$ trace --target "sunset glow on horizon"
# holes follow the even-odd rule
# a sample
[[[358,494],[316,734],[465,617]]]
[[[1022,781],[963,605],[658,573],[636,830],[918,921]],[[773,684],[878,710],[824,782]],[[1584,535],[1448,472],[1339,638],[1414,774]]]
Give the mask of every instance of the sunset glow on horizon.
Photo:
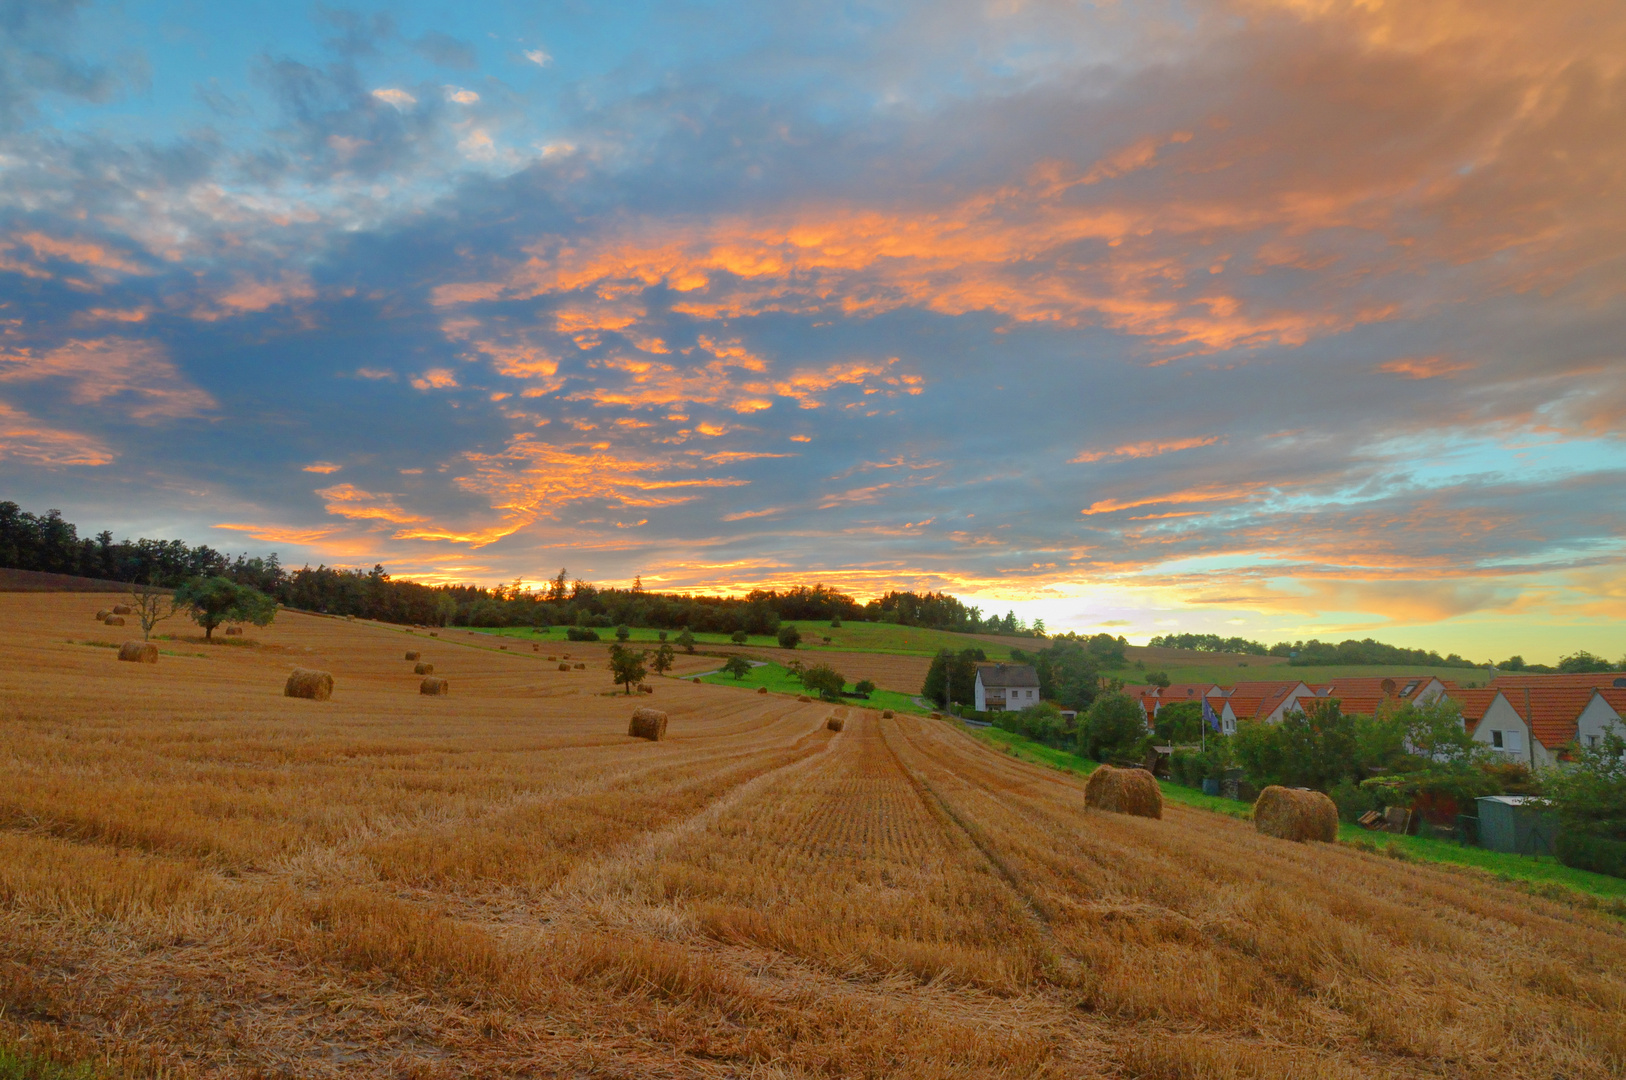
[[[541,582],[555,575],[708,594],[821,582],[860,597],[927,588],[1059,628],[1128,636],[1207,631],[1268,641],[1364,637],[1486,658],[1626,653],[1626,64],[1626,8],[1598,1],[1223,0],[1122,5],[1049,2],[829,5],[555,4],[307,6],[86,3],[20,4],[0,37],[0,497],[123,536],[172,537],[314,565],[372,566],[428,582]]]

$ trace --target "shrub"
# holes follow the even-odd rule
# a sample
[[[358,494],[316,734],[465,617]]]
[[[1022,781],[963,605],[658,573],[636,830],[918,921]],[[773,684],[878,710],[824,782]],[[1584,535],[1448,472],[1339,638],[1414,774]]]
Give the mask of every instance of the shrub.
[[[1331,787],[1328,794],[1337,807],[1340,818],[1345,821],[1354,822],[1363,814],[1369,811],[1381,809],[1383,800],[1377,791],[1361,786],[1346,778]]]
[[[614,634],[617,640],[621,642],[626,642],[631,637],[631,630],[627,625],[623,624],[616,627]]]
[[[785,623],[779,630],[777,636],[778,645],[786,649],[795,649],[801,640],[800,633],[793,624]]]
[[[832,619],[830,626],[832,628],[842,628],[842,621],[839,615]]]
[[[876,689],[876,685],[873,681],[865,679],[856,683],[854,689],[856,693],[866,698],[870,696]]]
[[[1107,693],[1094,701],[1081,719],[1076,739],[1080,754],[1098,761],[1135,757],[1139,745],[1147,734],[1143,710],[1138,702],[1121,693]]]
[[[1560,831],[1555,843],[1555,854],[1565,866],[1626,878],[1626,841],[1575,831]]]
[[[582,627],[571,626],[566,628],[566,636],[569,641],[590,642],[595,642],[600,640],[599,636],[595,630]]]
[[[731,635],[730,640],[736,644],[745,644],[749,641],[749,636],[747,632],[743,630],[736,630]]]

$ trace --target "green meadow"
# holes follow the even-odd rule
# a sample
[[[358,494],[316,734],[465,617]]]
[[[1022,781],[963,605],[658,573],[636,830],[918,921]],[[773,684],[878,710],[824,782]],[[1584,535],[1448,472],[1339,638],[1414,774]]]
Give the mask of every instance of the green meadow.
[[[882,623],[845,622],[842,627],[831,627],[827,621],[793,621],[802,637],[797,651],[841,651],[901,655],[932,656],[945,648],[957,651],[970,647],[982,648],[990,660],[1010,659],[1010,647],[969,635]],[[481,632],[536,641],[566,641],[564,626],[538,630],[526,627],[497,628],[468,628]],[[637,627],[631,628],[630,644],[657,645],[664,631],[667,642],[675,642],[680,631]],[[729,634],[695,632],[696,645],[733,645]],[[759,648],[779,649],[776,635],[750,635],[745,644]],[[615,642],[615,628],[595,628],[601,641]],[[1031,648],[1043,648],[1044,641],[1035,638]]]
[[[742,678],[737,680],[731,675],[720,671],[700,676],[701,681],[712,685],[736,687],[754,693],[761,687],[766,687],[770,693],[800,695],[808,693],[785,666],[775,663],[768,663],[753,668]],[[910,694],[878,689],[865,698],[847,698],[841,703],[854,707],[923,713],[930,711],[915,704]],[[853,684],[849,682],[846,688],[851,689]]]

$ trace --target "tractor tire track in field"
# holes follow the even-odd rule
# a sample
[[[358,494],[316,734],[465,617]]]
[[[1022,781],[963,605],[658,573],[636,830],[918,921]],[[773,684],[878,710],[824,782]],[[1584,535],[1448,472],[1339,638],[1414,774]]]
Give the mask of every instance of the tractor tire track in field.
[[[898,722],[880,721],[883,742],[902,775],[907,779],[923,803],[933,815],[964,837],[1012,892],[1030,917],[1034,927],[1053,954],[1054,962],[1064,982],[1071,983],[1077,980],[1080,964],[1060,943],[1051,926],[1053,916],[981,829],[958,810],[923,772],[907,763],[888,732],[895,731],[913,753],[917,752]]]

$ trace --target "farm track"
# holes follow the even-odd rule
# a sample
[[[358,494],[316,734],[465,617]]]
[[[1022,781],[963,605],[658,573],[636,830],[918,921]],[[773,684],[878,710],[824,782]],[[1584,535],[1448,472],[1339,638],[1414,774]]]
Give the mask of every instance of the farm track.
[[[1612,1077],[1626,1072],[1626,933],[1620,922],[1451,873],[1340,848],[1269,841],[1244,823],[1171,805],[1160,822],[1088,810],[1079,778],[996,754],[946,723],[848,708],[843,732],[825,728],[830,706],[661,679],[652,701],[672,716],[667,741],[651,744],[624,734],[628,709],[652,699],[612,696],[601,663],[563,673],[530,655],[288,614],[247,646],[173,645],[203,655],[132,666],[77,641],[105,636],[85,615],[85,596],[0,596],[0,764],[0,1037],[113,1060],[117,1072],[177,1076],[1012,1077]],[[332,703],[282,699],[281,678],[294,663],[335,672]],[[402,646],[428,652],[454,685],[451,698],[420,697]]]

